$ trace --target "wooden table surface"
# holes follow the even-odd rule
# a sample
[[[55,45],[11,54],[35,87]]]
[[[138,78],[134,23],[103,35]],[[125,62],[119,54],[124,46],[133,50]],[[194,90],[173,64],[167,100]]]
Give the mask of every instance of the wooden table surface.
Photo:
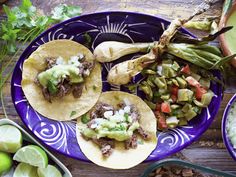
[[[76,5],[80,5],[83,10],[83,14],[101,11],[107,11],[116,10],[140,12],[160,16],[171,20],[177,17],[185,17],[191,14],[196,6],[201,3],[202,0],[188,0],[190,1],[182,0],[82,0],[49,0],[45,1],[41,0],[32,0],[33,4],[44,12],[46,13],[50,11],[52,7],[53,7],[60,3],[64,3]],[[231,158],[223,144],[221,133],[221,120],[223,112],[228,101],[234,93],[236,87],[227,87],[225,91],[220,109],[214,121],[209,129],[202,135],[200,139],[185,149],[178,153],[176,155],[194,163],[222,170],[236,173],[236,162]],[[81,162],[77,160],[71,159],[59,154],[55,154],[68,168],[74,177],[111,177],[109,176],[118,177],[135,177],[140,176],[149,163],[140,164],[134,168],[127,170],[112,170],[100,167],[90,163]],[[22,125],[21,121],[15,110],[11,100],[10,91],[10,82],[8,81],[4,88],[3,94],[7,112],[10,119],[11,119]],[[220,15],[223,1],[219,1],[207,12],[202,17]],[[19,4],[19,0],[10,0],[6,3],[10,6],[14,6]],[[5,117],[0,103],[0,118]],[[0,20],[4,18],[1,5],[0,7]],[[194,34],[200,34],[199,32]]]

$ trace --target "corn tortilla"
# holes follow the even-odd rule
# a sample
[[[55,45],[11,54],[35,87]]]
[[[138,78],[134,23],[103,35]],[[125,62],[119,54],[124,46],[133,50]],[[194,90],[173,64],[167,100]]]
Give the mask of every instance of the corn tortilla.
[[[91,109],[96,103],[101,93],[102,88],[101,71],[100,63],[96,63],[94,68],[91,73],[89,77],[86,78],[83,88],[82,94],[80,98],[74,98],[72,94],[69,94],[61,98],[53,98],[52,103],[48,102],[44,97],[42,93],[42,88],[35,83],[35,79],[39,73],[45,70],[46,66],[46,62],[45,58],[54,57],[58,57],[60,56],[64,59],[68,61],[72,55],[73,56],[78,55],[79,52],[84,55],[87,61],[95,60],[93,54],[84,46],[76,42],[69,40],[56,40],[48,42],[42,45],[35,51],[24,62],[23,66],[22,81],[21,83],[23,91],[29,103],[37,112],[46,117],[50,119],[61,121],[66,121],[71,120],[77,118],[85,113]]]
[[[87,125],[82,123],[80,117],[77,121],[76,133],[77,135],[77,140],[81,150],[87,158],[96,164],[100,166],[115,169],[128,169],[137,165],[146,159],[151,153],[155,148],[157,144],[156,129],[156,120],[155,116],[152,111],[148,106],[142,99],[137,96],[125,92],[115,91],[103,92],[99,98],[99,102],[107,103],[116,107],[118,103],[122,102],[126,97],[130,103],[135,105],[138,109],[141,117],[139,122],[141,126],[144,130],[150,134],[151,138],[147,141],[142,140],[143,144],[139,143],[136,149],[132,149],[126,150],[124,146],[124,143],[120,142],[116,142],[114,150],[110,156],[106,158],[104,158],[99,147],[91,141],[87,141],[81,136],[80,132],[80,128]]]

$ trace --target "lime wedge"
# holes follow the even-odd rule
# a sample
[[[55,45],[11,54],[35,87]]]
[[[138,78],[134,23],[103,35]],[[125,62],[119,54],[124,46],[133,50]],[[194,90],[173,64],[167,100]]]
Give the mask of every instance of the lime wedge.
[[[38,168],[37,173],[38,171],[38,176],[41,177],[50,177],[48,176],[53,177],[62,177],[61,173],[60,172],[55,166],[49,165],[45,168]]]
[[[10,170],[12,165],[12,156],[11,158],[10,154],[4,152],[0,152],[0,176],[4,174]]]
[[[8,152],[10,153],[14,153],[19,149],[21,148],[22,144],[22,135],[20,131],[20,130],[15,127],[11,125],[1,125],[0,128],[0,151]]]
[[[13,177],[38,177],[37,172],[37,167],[32,166],[28,164],[22,163],[20,163],[16,168],[14,172]]]
[[[28,145],[23,147],[16,152],[13,158],[15,160],[19,162],[21,162],[29,164],[33,166],[44,168],[47,167],[48,163],[48,159],[47,155],[44,150],[40,147],[35,145]]]

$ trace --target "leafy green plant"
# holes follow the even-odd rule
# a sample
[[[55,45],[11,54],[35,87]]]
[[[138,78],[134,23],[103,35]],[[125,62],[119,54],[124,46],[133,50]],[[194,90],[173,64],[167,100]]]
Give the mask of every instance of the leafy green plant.
[[[40,14],[37,10],[35,6],[33,6],[30,0],[22,0],[22,4],[19,6],[11,9],[7,6],[3,5],[4,12],[7,14],[7,20],[3,21],[0,27],[0,39],[2,40],[2,44],[0,47],[0,62],[1,66],[0,75],[1,76],[0,81],[0,91],[4,84],[9,77],[14,67],[11,68],[5,73],[7,69],[13,61],[14,57],[18,55],[23,48],[21,47],[17,47],[17,43],[22,44],[19,46],[24,46],[28,42],[32,41],[36,37],[43,31],[48,28],[52,25],[59,22],[81,14],[83,10],[78,6],[69,6],[65,4],[60,4],[54,8],[49,16]],[[10,56],[10,58],[6,56]]]

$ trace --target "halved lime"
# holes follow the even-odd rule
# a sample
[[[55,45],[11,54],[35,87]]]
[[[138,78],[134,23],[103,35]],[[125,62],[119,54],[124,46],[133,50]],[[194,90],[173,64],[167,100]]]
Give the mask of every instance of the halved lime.
[[[12,165],[12,159],[11,155],[5,152],[0,152],[0,176],[9,171]]]
[[[13,177],[38,177],[37,171],[37,167],[32,166],[28,164],[23,163],[19,163],[14,172]]]
[[[47,167],[48,163],[48,159],[47,155],[44,150],[40,147],[35,145],[27,145],[18,150],[15,154],[13,158],[15,160],[19,162],[23,162],[29,164],[33,166],[44,168]]]
[[[39,168],[37,169],[38,175],[40,177],[50,177],[48,176],[53,177],[62,177],[62,176],[60,172],[56,167],[52,165],[49,165],[45,168]]]
[[[15,127],[11,125],[1,125],[0,128],[0,151],[8,152],[10,153],[14,153],[19,149],[22,147],[22,135],[20,131],[20,130]]]

